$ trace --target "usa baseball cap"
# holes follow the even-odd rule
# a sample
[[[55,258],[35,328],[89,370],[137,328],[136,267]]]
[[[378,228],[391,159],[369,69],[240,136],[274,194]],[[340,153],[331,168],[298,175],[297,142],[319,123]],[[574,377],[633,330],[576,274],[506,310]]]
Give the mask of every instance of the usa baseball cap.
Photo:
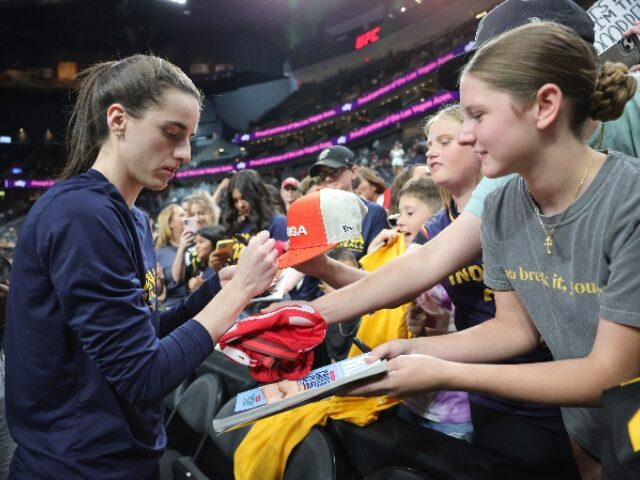
[[[278,267],[283,268],[296,265],[323,253],[334,247],[340,242],[357,238],[361,235],[362,227],[362,221],[367,211],[365,204],[356,194],[336,189],[324,188],[302,197],[292,203],[287,213],[287,231],[289,238],[289,250],[278,258]]]
[[[321,151],[315,164],[310,168],[310,176],[317,176],[320,167],[325,166],[332,168],[351,167],[354,163],[354,153],[348,148],[340,145],[336,145],[325,149]]]
[[[571,0],[504,0],[481,19],[476,32],[475,47],[468,51],[449,60],[441,65],[437,72],[438,81],[441,87],[448,90],[458,90],[460,75],[465,65],[474,54],[476,49],[495,37],[525,23],[548,21],[556,22],[572,29],[586,41],[593,44],[595,38],[594,29],[594,24],[584,9]]]

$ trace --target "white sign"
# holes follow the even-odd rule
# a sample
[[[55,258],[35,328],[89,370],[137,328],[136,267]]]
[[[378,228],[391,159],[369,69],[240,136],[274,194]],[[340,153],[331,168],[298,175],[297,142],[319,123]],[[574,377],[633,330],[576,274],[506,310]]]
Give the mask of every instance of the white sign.
[[[636,21],[640,20],[640,2],[637,0],[599,0],[587,11],[595,26],[595,40],[594,45],[599,54],[600,53],[623,37],[623,32],[627,30]]]

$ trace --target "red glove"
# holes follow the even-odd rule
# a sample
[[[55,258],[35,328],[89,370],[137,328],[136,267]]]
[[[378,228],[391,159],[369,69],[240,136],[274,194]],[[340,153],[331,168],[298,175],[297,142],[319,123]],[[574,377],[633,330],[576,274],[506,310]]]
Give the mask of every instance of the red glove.
[[[288,305],[268,313],[251,316],[235,324],[219,340],[221,351],[235,361],[248,366],[251,376],[261,382],[274,382],[283,379],[296,380],[305,376],[311,369],[313,361],[313,349],[324,340],[327,327],[325,321],[315,309],[308,305]]]

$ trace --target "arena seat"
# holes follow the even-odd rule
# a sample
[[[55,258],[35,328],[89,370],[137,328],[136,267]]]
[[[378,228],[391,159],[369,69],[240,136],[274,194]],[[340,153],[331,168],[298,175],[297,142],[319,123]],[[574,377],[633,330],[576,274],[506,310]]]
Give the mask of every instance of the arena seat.
[[[217,375],[209,373],[201,376],[196,379],[189,385],[180,398],[176,407],[177,419],[180,419],[182,428],[173,428],[167,432],[168,437],[175,448],[168,448],[160,459],[160,472],[161,480],[169,480],[173,479],[172,470],[172,463],[182,456],[189,455],[197,459],[205,443],[212,420],[222,404],[223,388],[220,380]],[[176,422],[172,422],[172,428]]]

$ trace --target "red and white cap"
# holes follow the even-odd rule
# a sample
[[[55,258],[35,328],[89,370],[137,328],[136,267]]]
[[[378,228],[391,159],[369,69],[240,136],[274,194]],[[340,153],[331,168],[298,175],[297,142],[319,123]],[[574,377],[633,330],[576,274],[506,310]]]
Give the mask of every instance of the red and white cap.
[[[281,184],[281,188],[284,188],[288,186],[292,186],[298,189],[299,187],[300,181],[293,177],[288,177],[283,180]]]
[[[367,212],[367,208],[363,202],[356,194],[336,189],[324,188],[300,198],[292,203],[287,213],[289,245],[288,251],[278,258],[278,267],[283,268],[296,265],[323,253],[334,247],[340,242],[355,239],[361,235],[363,218]]]

